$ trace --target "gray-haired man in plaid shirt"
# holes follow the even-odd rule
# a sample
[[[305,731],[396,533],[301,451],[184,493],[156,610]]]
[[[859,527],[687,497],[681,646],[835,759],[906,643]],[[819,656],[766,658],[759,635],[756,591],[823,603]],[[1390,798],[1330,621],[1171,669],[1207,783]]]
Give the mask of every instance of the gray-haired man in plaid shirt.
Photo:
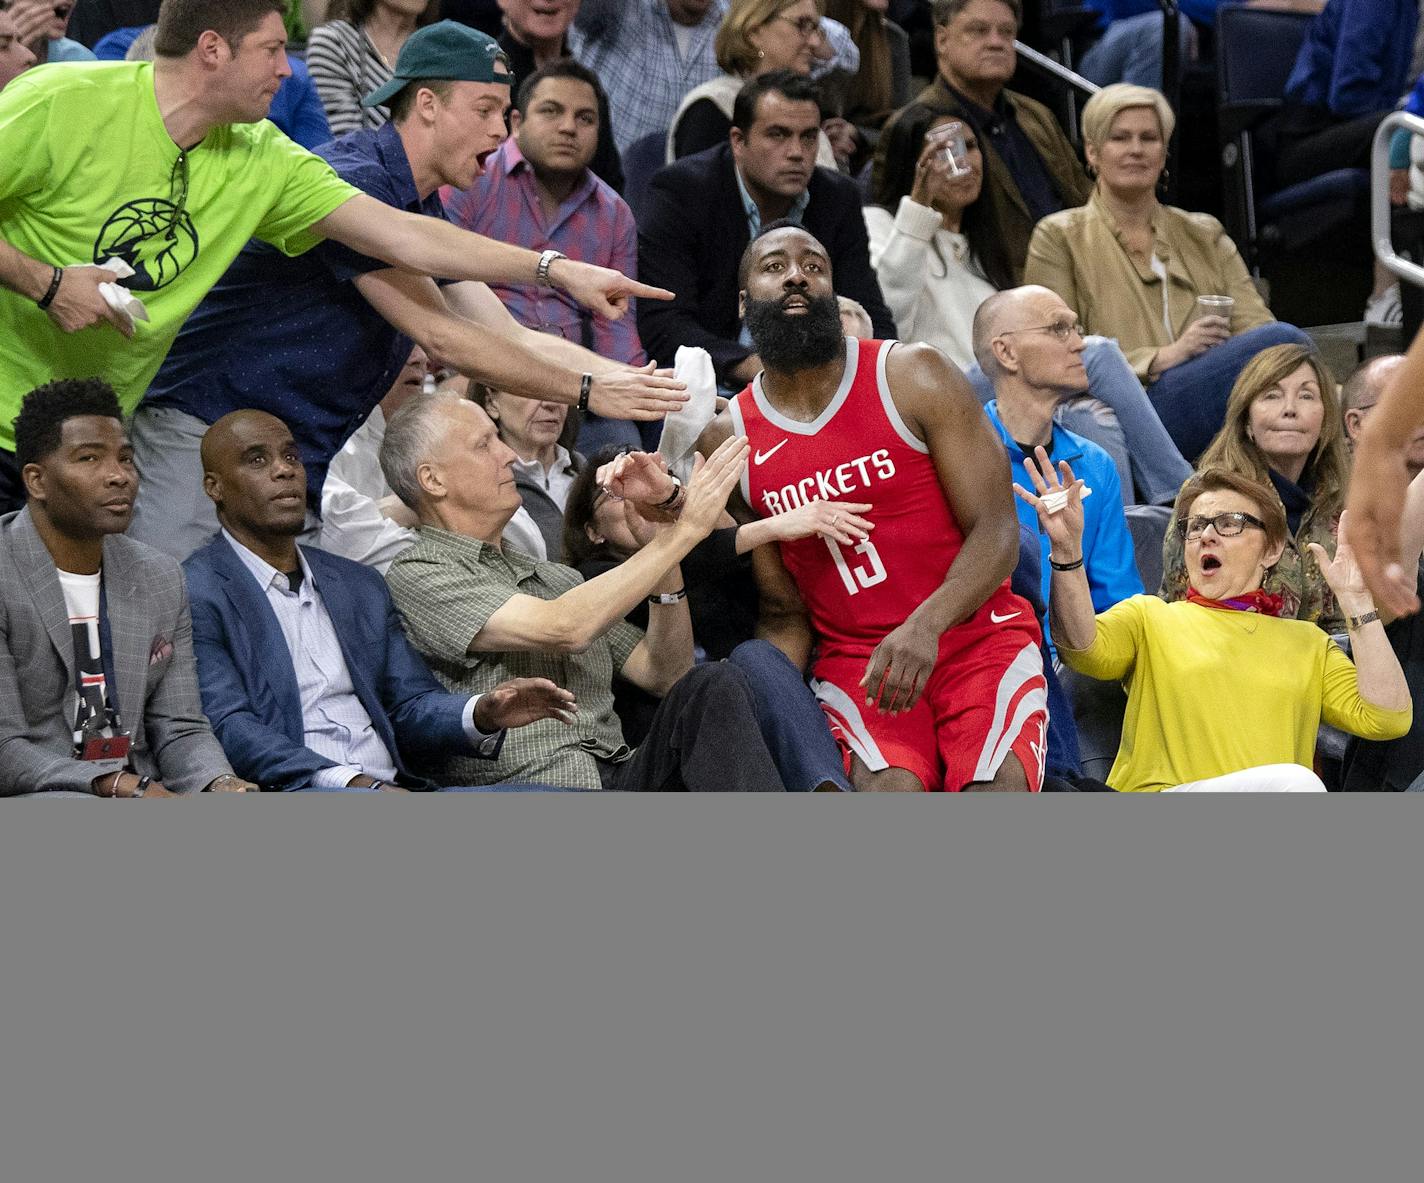
[[[590,789],[725,791],[782,791],[784,778],[771,750],[783,751],[795,712],[759,725],[753,690],[743,669],[728,662],[693,666],[693,632],[678,562],[715,527],[747,460],[745,442],[733,437],[659,508],[666,519],[646,545],[620,566],[586,583],[569,567],[535,560],[502,545],[501,532],[521,503],[511,468],[516,454],[499,440],[493,423],[478,405],[451,396],[421,395],[402,408],[388,425],[380,459],[389,484],[421,520],[420,540],[394,562],[386,578],[414,645],[449,689],[479,693],[510,677],[546,677],[576,694],[578,718],[573,727],[549,719],[510,733],[497,762],[450,758],[444,777],[472,784],[508,779]],[[663,698],[644,744],[630,751],[613,708],[612,681],[616,674]],[[633,453],[616,461],[604,487],[626,492],[632,508],[640,466],[659,466],[658,458]],[[646,635],[623,618],[645,596],[651,605]]]

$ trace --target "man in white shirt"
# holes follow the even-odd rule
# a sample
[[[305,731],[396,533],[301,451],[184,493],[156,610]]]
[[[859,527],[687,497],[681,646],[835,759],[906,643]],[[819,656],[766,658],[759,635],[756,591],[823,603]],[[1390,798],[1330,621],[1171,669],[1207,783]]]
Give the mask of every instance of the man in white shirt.
[[[372,567],[383,575],[395,558],[414,544],[417,537],[415,516],[395,495],[382,473],[379,456],[387,422],[409,398],[423,390],[429,360],[423,349],[416,345],[389,391],[360,428],[347,441],[331,462],[323,485],[320,542],[322,550]],[[521,507],[505,532],[508,544],[539,560],[547,558],[544,537],[532,516]]]

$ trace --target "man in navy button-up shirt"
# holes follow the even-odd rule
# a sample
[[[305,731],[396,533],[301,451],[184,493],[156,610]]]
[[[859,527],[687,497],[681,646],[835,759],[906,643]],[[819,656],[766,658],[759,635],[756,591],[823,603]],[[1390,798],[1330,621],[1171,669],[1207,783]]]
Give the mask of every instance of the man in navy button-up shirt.
[[[465,282],[442,287],[329,240],[300,258],[287,258],[260,243],[251,243],[186,323],[134,419],[133,439],[147,481],[130,534],[183,559],[216,531],[216,518],[202,491],[198,444],[206,427],[231,411],[250,408],[268,411],[290,425],[305,460],[314,521],[328,462],[384,396],[416,340],[432,357],[488,384],[518,394],[574,404],[580,398],[582,372],[592,373],[591,407],[614,418],[657,418],[683,401],[679,383],[597,357],[583,348],[517,325],[485,285]],[[504,138],[510,79],[500,60],[492,82],[450,81],[411,71],[404,63],[449,22],[417,31],[403,49],[395,80],[417,73],[388,101],[393,119],[380,129],[343,136],[317,150],[342,177],[385,205],[443,220],[439,185],[470,186]]]

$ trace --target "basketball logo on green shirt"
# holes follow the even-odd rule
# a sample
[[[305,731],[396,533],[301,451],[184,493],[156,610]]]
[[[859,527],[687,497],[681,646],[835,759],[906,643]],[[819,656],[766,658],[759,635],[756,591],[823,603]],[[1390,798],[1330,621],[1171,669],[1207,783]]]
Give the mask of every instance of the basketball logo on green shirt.
[[[165,199],[149,198],[126,203],[109,216],[99,233],[94,246],[93,262],[100,265],[111,257],[120,257],[134,269],[135,274],[121,283],[130,290],[155,291],[173,282],[197,257],[199,246],[198,234],[191,218],[184,209]]]

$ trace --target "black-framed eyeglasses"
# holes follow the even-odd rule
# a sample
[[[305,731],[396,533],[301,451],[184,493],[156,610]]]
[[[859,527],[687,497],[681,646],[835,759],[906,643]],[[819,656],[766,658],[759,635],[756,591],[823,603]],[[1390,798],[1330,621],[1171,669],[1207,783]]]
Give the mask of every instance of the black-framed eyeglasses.
[[[1199,540],[1210,525],[1221,538],[1239,536],[1248,526],[1265,531],[1267,526],[1253,514],[1237,511],[1219,514],[1211,517],[1196,515],[1178,521],[1178,529],[1186,541]]]
[[[1060,342],[1066,342],[1075,334],[1080,338],[1086,337],[1086,330],[1081,323],[1075,320],[1059,320],[1049,324],[1002,331],[999,336],[1007,336],[1019,333],[1042,332],[1050,334]]]

